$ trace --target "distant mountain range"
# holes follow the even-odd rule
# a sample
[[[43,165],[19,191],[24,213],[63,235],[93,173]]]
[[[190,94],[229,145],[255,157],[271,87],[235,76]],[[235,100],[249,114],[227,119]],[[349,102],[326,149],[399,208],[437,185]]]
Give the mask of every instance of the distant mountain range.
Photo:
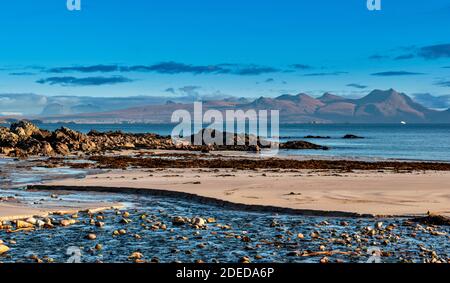
[[[118,97],[103,97],[81,96],[50,96],[28,93],[21,94],[11,93],[0,94],[0,116],[23,115],[23,116],[38,115],[50,116],[59,115],[70,115],[84,113],[105,112],[129,108],[140,105],[157,105],[166,103],[169,100],[180,103],[187,103],[191,102],[195,99],[190,96],[140,96]]]
[[[304,93],[293,95],[286,94],[275,98],[261,97],[251,102],[246,99],[229,99],[204,101],[203,110],[215,109],[220,111],[241,109],[246,110],[250,109],[261,110],[280,110],[280,122],[285,123],[399,123],[403,121],[410,123],[450,123],[450,109],[443,111],[430,109],[414,101],[405,94],[391,89],[387,90],[374,90],[364,97],[357,99],[351,99],[327,93],[318,98],[314,98]],[[149,105],[104,112],[98,112],[95,105],[85,105],[81,108],[91,113],[64,115],[49,115],[41,116],[40,119],[46,122],[108,123],[121,123],[125,122],[134,123],[168,123],[174,110],[181,109],[193,112],[193,104],[169,101],[159,105]],[[55,104],[51,107],[59,108]]]

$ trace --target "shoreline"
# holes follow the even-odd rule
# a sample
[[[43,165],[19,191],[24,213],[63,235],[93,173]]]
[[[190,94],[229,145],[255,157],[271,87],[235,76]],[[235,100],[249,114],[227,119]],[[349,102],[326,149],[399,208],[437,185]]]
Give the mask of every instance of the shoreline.
[[[236,203],[224,200],[191,193],[167,190],[141,188],[121,187],[80,186],[68,186],[36,185],[32,185],[27,188],[33,190],[56,191],[92,192],[112,193],[131,194],[140,195],[161,196],[173,198],[181,198],[187,201],[193,201],[202,204],[210,205],[232,210],[267,213],[275,213],[306,216],[331,217],[371,218],[386,217],[400,217],[404,218],[417,216],[418,215],[402,216],[388,215],[384,216],[380,216],[369,214],[362,214],[350,212],[340,211],[312,210],[306,209],[296,209],[285,207],[246,204],[244,203]]]
[[[120,209],[124,206],[120,204],[109,204],[111,205],[105,204],[93,205],[65,208],[53,208],[47,207],[37,208],[31,207],[27,205],[6,205],[0,204],[0,222],[4,221],[8,221],[23,220],[29,218],[43,218],[47,217],[51,215],[66,215],[75,214],[83,212],[95,213],[98,212],[113,209]]]
[[[33,188],[56,190],[66,188],[70,190],[124,192],[156,194],[209,203],[238,209],[293,214],[337,216],[347,215],[351,217],[408,217],[425,215],[429,212],[446,216],[450,216],[450,198],[447,187],[450,182],[450,171],[436,171],[401,173],[372,171],[340,172],[325,170],[243,170],[204,168],[140,168],[131,170],[112,169],[81,179],[67,179],[45,182],[41,185],[31,186]]]

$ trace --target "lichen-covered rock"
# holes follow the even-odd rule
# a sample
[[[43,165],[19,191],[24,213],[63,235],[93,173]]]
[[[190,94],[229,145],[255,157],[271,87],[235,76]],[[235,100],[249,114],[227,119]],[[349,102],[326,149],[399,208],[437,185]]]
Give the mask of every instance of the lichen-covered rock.
[[[12,132],[7,128],[3,127],[0,127],[0,147],[15,147],[19,140],[20,139],[18,135]]]
[[[11,124],[10,131],[22,137],[30,137],[33,135],[40,134],[40,129],[29,121],[20,121],[16,123]]]
[[[61,155],[67,155],[71,152],[70,151],[67,145],[63,143],[58,143],[60,142],[56,143],[55,148],[56,153],[57,153]]]

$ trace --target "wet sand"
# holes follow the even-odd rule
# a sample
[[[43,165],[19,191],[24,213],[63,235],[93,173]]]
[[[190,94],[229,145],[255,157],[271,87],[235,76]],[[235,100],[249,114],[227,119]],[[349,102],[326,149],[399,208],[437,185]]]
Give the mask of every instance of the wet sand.
[[[38,205],[32,205],[28,203],[8,202],[0,202],[0,221],[10,221],[20,219],[24,219],[32,217],[46,217],[52,214],[62,215],[65,214],[72,214],[84,211],[96,212],[113,208],[120,208],[123,206],[119,203],[106,203],[99,202],[95,203],[91,202],[64,202],[56,200],[54,201],[49,201],[43,202]]]
[[[281,207],[302,210],[333,211],[347,212],[380,216],[398,216],[421,215],[425,214],[429,211],[438,214],[450,216],[450,171],[416,171],[404,173],[369,171],[356,171],[349,173],[340,173],[327,170],[264,170],[202,169],[176,169],[145,169],[111,170],[102,174],[88,176],[84,179],[68,179],[45,182],[45,186],[55,186],[125,188],[131,188],[147,190],[164,190],[191,194],[238,204]]]

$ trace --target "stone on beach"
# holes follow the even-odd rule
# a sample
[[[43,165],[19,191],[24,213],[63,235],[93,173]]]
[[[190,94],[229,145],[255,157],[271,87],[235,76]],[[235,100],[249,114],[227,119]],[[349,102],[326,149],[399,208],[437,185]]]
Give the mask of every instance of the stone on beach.
[[[34,225],[28,222],[22,220],[18,220],[17,219],[16,224],[17,229],[21,229],[34,228]]]
[[[86,236],[86,239],[93,240],[95,240],[97,238],[96,234],[90,233]]]
[[[172,219],[172,224],[178,226],[186,224],[187,222],[186,218],[184,218],[180,216],[177,216]]]
[[[100,227],[98,228],[102,228],[105,224],[104,222],[98,221],[99,222],[95,222],[95,226]]]
[[[141,259],[143,258],[143,254],[139,252],[133,252],[129,257],[129,259]]]
[[[77,221],[74,219],[64,219],[60,221],[60,225],[66,227],[64,226],[69,226],[75,224]]]
[[[31,217],[25,220],[25,221],[33,225],[36,225],[37,223],[37,219],[33,217]]]
[[[0,243],[0,255],[1,255],[9,251],[9,247]]]
[[[196,226],[200,227],[200,228],[206,225],[206,220],[202,218],[198,217],[195,217],[191,219],[191,223]]]

